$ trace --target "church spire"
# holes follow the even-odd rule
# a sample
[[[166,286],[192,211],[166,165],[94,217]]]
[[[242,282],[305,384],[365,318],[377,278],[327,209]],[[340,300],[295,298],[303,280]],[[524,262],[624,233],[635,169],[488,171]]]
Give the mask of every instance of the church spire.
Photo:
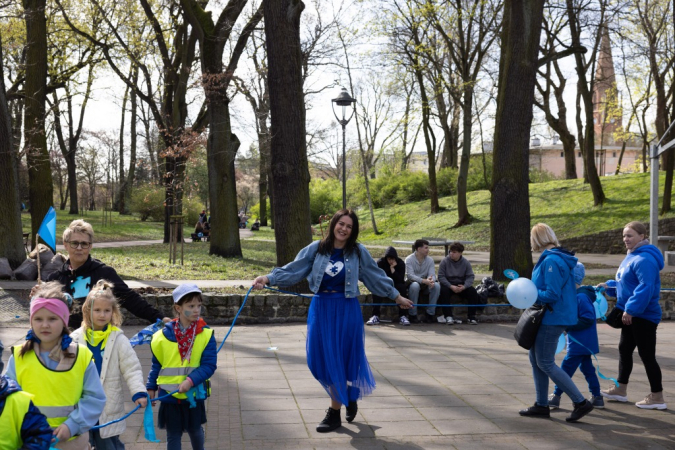
[[[594,126],[596,146],[607,145],[620,145],[621,141],[615,141],[614,133],[622,128],[622,112],[617,87],[608,28],[606,24],[602,26],[601,42],[595,76],[595,81],[593,93],[594,113]]]

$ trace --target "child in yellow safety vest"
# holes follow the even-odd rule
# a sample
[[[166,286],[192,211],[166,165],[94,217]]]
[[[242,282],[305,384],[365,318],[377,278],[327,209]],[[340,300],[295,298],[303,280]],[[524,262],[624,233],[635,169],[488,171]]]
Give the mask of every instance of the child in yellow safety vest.
[[[95,364],[108,401],[99,420],[100,424],[107,423],[118,419],[125,414],[123,395],[123,383],[125,379],[132,395],[132,401],[143,407],[147,407],[147,396],[141,364],[128,339],[120,328],[122,321],[122,314],[113,290],[114,286],[112,282],[105,280],[99,280],[89,293],[82,307],[83,325],[70,335],[77,343],[85,345],[92,352]],[[125,421],[123,420],[89,432],[89,443],[97,450],[117,450],[125,448],[119,437],[126,429]]]
[[[6,376],[15,381],[25,390],[34,396],[33,402],[46,417],[49,424],[53,429],[53,439],[56,448],[69,449],[89,449],[89,444],[87,431],[95,425],[104,407],[106,398],[92,359],[92,353],[85,347],[72,342],[67,324],[72,306],[72,298],[62,290],[62,285],[56,281],[40,285],[30,303],[30,318],[31,328],[26,337],[27,342],[21,346],[12,348],[12,355],[8,362]]]
[[[205,400],[210,393],[210,379],[217,368],[217,349],[213,331],[206,324],[201,316],[202,298],[200,289],[195,284],[182,284],[173,291],[174,311],[178,317],[165,325],[163,329],[155,333],[152,338],[151,349],[153,354],[152,363],[146,386],[151,399],[156,398],[158,389],[160,397],[176,391],[173,395],[161,400],[158,417],[159,428],[167,430],[167,450],[181,450],[181,439],[183,432],[188,432],[193,450],[202,450],[204,446],[204,433],[202,425],[207,422]]]
[[[32,402],[33,395],[24,391],[17,383],[5,376],[0,376],[0,431],[0,449],[45,450],[49,448],[52,437],[52,430],[45,417]],[[4,348],[0,341],[0,357]],[[0,373],[4,365],[0,358]]]

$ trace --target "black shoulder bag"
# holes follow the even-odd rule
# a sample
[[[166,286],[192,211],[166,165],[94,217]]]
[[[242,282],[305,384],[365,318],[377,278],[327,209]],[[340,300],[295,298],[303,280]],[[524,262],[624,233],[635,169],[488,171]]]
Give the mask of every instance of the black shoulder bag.
[[[540,303],[536,303],[524,311],[520,317],[514,332],[514,336],[519,346],[527,350],[529,350],[534,344],[539,329],[547,309],[552,310],[551,305],[545,305]]]

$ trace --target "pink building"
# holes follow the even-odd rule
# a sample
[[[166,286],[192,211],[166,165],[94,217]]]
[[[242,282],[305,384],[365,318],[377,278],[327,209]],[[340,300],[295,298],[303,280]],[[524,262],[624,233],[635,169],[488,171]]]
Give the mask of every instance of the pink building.
[[[565,162],[563,152],[563,148],[561,144],[550,144],[548,145],[531,145],[529,152],[529,163],[530,167],[549,172],[557,177],[565,177]],[[596,147],[596,157],[595,162],[599,175],[603,176],[608,175],[614,175],[617,167],[621,150],[621,145],[609,145],[600,149]],[[621,163],[621,173],[642,171],[642,147],[626,147]],[[583,178],[584,168],[583,159],[580,151],[577,146],[575,149],[575,158],[578,178]],[[539,144],[535,138],[531,144]]]

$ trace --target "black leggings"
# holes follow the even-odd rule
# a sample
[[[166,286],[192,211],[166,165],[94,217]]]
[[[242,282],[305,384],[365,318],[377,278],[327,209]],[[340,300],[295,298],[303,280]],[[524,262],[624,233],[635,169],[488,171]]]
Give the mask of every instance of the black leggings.
[[[662,374],[655,357],[656,343],[656,332],[658,324],[645,319],[633,317],[631,325],[624,325],[621,330],[621,335],[619,345],[619,371],[618,382],[627,384],[629,380],[633,367],[633,353],[636,347],[644,366],[649,380],[651,392],[660,392],[663,390],[662,383]]]

